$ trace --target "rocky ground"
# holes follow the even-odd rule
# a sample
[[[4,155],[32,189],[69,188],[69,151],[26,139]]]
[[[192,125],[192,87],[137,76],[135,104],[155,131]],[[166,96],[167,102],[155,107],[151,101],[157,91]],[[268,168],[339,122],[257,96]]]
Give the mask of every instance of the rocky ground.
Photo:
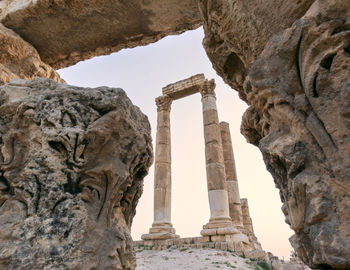
[[[136,270],[184,270],[189,269],[193,270],[216,269],[238,269],[236,270],[245,269],[254,269],[258,270],[263,268],[258,266],[256,262],[249,259],[240,257],[232,253],[224,251],[220,251],[213,249],[191,249],[184,248],[180,249],[171,249],[158,251],[156,250],[140,250],[136,253],[137,259],[137,266]]]

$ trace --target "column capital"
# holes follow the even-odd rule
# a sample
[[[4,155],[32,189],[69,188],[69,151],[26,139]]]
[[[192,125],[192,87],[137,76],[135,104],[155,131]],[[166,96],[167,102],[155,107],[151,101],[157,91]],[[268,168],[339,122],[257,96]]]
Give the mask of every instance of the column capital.
[[[206,80],[203,84],[203,85],[200,90],[202,97],[208,96],[210,95],[215,96],[215,92],[214,90],[216,86],[214,79],[210,80]]]
[[[157,111],[166,111],[170,112],[172,100],[169,95],[164,95],[157,97],[155,100],[157,107]]]

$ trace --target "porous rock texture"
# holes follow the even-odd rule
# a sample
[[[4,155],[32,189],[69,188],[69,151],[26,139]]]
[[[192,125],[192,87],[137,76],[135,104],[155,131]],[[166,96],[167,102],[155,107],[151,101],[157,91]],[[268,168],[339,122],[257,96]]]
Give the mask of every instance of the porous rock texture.
[[[257,57],[262,51],[269,38],[286,28],[291,26],[295,20],[303,16],[310,6],[316,0],[252,0],[248,1],[238,0],[199,0],[201,13],[203,19],[205,34],[203,45],[209,58],[212,63],[214,68],[227,84],[239,91],[241,97],[245,100],[244,94],[240,92],[243,88],[243,83],[248,73],[251,66]]]
[[[104,87],[92,89],[59,84],[51,80],[42,78],[31,81],[18,80],[0,87],[0,141],[1,145],[0,160],[1,164],[0,189],[0,269],[134,269],[136,265],[131,246],[130,228],[138,199],[142,193],[143,179],[152,161],[152,151],[149,122],[137,107],[133,105],[122,90]]]
[[[46,77],[62,83],[64,82],[53,68],[41,61],[39,54],[34,47],[24,40],[17,34],[11,30],[5,27],[0,22],[0,85],[7,83],[11,80],[17,78],[26,79],[30,80],[36,77]]]
[[[37,49],[43,61],[56,69],[66,67],[85,59],[100,55],[105,55],[125,48],[129,48],[154,42],[168,35],[181,33],[181,32],[199,27],[201,23],[197,0],[127,0],[96,0],[92,1],[74,0],[5,0],[0,2],[0,22],[17,33]]]
[[[265,45],[266,32],[263,25],[255,40],[263,43],[249,46],[265,47],[256,60],[250,48],[246,53],[233,46],[237,29],[236,19],[239,15],[244,22],[253,16],[247,11],[229,16],[230,8],[233,13],[241,1],[201,1],[206,36],[204,41],[204,45],[217,71],[231,86],[236,87],[242,97],[250,106],[243,117],[241,131],[249,142],[259,147],[263,155],[266,165],[279,189],[286,221],[295,232],[290,241],[301,259],[313,268],[338,269],[350,269],[350,112],[350,2],[339,0],[322,0],[314,2],[305,15],[293,23],[290,27],[271,37]],[[292,21],[288,16],[277,15],[283,20]],[[271,11],[270,20],[274,22],[275,14]],[[270,0],[263,3],[274,3],[281,2]],[[285,1],[287,5],[299,1]]]

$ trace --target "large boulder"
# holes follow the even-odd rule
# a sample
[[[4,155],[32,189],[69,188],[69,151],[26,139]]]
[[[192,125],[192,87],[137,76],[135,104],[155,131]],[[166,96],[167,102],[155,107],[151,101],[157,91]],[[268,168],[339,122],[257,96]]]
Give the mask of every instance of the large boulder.
[[[286,221],[296,233],[290,240],[301,259],[313,268],[338,269],[350,269],[350,153],[350,2],[339,0],[321,0],[314,2],[305,15],[279,34],[271,36],[258,57],[243,52],[222,44],[234,44],[235,24],[237,15],[246,20],[252,16],[248,11],[228,16],[227,9],[211,9],[226,6],[228,1],[223,5],[206,6],[206,1],[202,1],[202,10],[204,15],[206,36],[204,45],[219,74],[232,86],[237,86],[240,95],[250,106],[243,117],[241,130],[249,142],[259,147],[262,153],[268,170],[272,173],[276,185],[279,189]],[[275,20],[276,16],[281,16],[280,20],[291,21],[290,17],[271,12],[271,21]],[[266,32],[264,25],[255,40],[264,40]],[[218,43],[211,37],[220,36],[224,42]],[[230,1],[233,7],[239,6],[238,1]],[[214,24],[212,19],[213,14],[218,14]],[[234,55],[231,62],[226,56]],[[251,65],[246,59],[254,60]]]
[[[104,55],[123,49],[147,44],[157,41],[165,36],[179,33],[199,27],[201,23],[197,0],[148,0],[144,1],[136,0],[96,0],[92,1],[74,0],[6,0],[0,2],[0,22],[17,33],[37,49],[43,61],[56,69],[66,67],[93,56]]]
[[[36,77],[46,77],[62,83],[64,82],[53,68],[41,61],[41,59],[38,53],[34,47],[24,40],[17,34],[11,30],[5,27],[0,22],[0,85],[7,83],[16,78],[26,79],[30,80]]]
[[[36,79],[32,81],[17,80],[0,87],[0,260],[0,269],[135,269],[135,257],[132,251],[132,240],[130,236],[130,228],[138,200],[142,192],[143,180],[152,161],[152,149],[149,122],[137,107],[133,105],[121,89],[102,87],[91,89],[60,84],[48,79]]]

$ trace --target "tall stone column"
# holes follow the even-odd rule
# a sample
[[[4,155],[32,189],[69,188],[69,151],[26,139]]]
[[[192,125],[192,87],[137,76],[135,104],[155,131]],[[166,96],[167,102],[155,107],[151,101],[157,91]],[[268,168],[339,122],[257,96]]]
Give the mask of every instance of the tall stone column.
[[[175,234],[175,230],[172,226],[171,221],[171,145],[170,122],[170,112],[172,100],[168,95],[164,95],[156,98],[157,112],[158,112],[157,123],[156,145],[155,158],[154,189],[154,221],[150,230],[149,234],[145,234],[141,236],[142,239],[147,240],[169,239],[179,237]]]
[[[220,127],[222,143],[224,163],[225,167],[226,179],[228,195],[229,205],[229,213],[235,227],[242,229],[243,227],[243,223],[242,212],[238,182],[236,171],[235,161],[234,156],[229,125],[227,122],[220,122]]]
[[[209,223],[203,227],[202,235],[205,235],[209,232],[213,234],[221,234],[215,229],[229,227],[236,231],[232,226],[232,221],[229,214],[229,207],[225,169],[221,140],[220,130],[216,102],[216,98],[214,90],[215,86],[214,80],[204,82],[204,84],[200,92],[202,96],[203,120],[205,145],[206,169],[208,192],[211,216]]]
[[[247,199],[243,198],[242,200],[241,198],[241,208],[243,220],[243,224],[245,229],[249,235],[254,235],[254,232],[252,223],[252,219],[251,219],[249,210],[248,203]]]
[[[244,199],[240,199],[241,203],[241,208],[243,220],[244,231],[248,237],[250,242],[250,244],[254,249],[258,250],[262,250],[262,246],[261,245],[258,241],[257,237],[255,235],[253,227],[252,221],[249,210],[248,201],[246,198],[242,198]]]

